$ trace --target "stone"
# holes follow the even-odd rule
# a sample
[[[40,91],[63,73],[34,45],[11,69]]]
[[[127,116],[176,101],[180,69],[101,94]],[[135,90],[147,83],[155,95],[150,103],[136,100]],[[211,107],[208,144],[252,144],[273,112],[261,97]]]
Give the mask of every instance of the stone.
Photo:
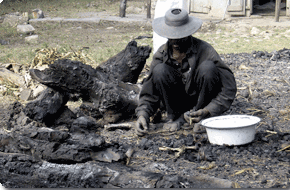
[[[264,37],[268,36],[269,37],[274,35],[269,31],[262,31],[260,34],[260,36],[266,36]]]
[[[86,133],[86,130],[88,134],[90,132],[88,131],[95,129],[99,127],[101,127],[96,121],[96,120],[90,117],[86,116],[82,116],[78,118],[72,123],[71,130],[71,131],[75,132],[79,132]]]
[[[14,84],[15,84],[20,87],[24,87],[26,86],[24,77],[21,75],[15,73],[5,68],[1,68],[0,66],[0,77],[1,77],[13,83]]]
[[[17,27],[17,31],[18,33],[27,34],[33,34],[35,30],[35,29],[32,25],[28,24],[26,25],[18,25]]]
[[[249,30],[249,28],[245,26],[239,26],[237,25],[233,28],[235,29],[234,33],[239,34],[248,34]]]
[[[253,36],[260,34],[261,32],[261,30],[256,27],[253,27],[251,30],[251,35],[255,35]]]
[[[219,28],[216,32],[216,34],[221,34],[222,32],[221,28],[220,30]]]
[[[0,44],[3,45],[9,45],[9,40],[0,40]]]
[[[33,89],[33,98],[34,98],[38,97],[41,93],[42,92],[46,89],[46,86],[42,85],[38,85],[37,87]]]
[[[5,19],[0,19],[3,20],[3,24],[6,25],[11,26],[15,26],[21,24],[19,25],[24,25],[28,23],[28,14],[27,16],[25,12],[23,15],[20,15],[20,13],[13,13],[9,14],[6,14],[4,18]]]
[[[34,35],[26,37],[25,38],[25,42],[32,43],[38,43],[38,37],[39,39],[38,35]]]
[[[121,154],[116,151],[115,152],[112,148],[108,148],[108,149],[104,151],[94,152],[92,154],[93,159],[96,160],[105,162],[109,162],[110,163],[114,161],[118,161],[123,158],[124,155]]]
[[[233,38],[235,39],[231,40],[231,43],[235,43],[240,40],[237,38]]]
[[[24,101],[32,100],[33,98],[32,94],[33,94],[31,89],[25,89],[21,91],[20,95],[20,99]]]
[[[42,10],[38,9],[34,9],[32,12],[33,19],[39,19],[44,18],[44,14]]]

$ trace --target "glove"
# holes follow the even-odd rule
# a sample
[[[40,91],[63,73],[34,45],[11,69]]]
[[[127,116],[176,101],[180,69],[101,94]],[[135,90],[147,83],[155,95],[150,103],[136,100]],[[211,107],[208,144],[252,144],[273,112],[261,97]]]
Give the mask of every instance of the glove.
[[[135,125],[135,129],[136,133],[138,136],[142,136],[147,133],[148,129],[148,123],[144,116],[139,116],[139,117],[136,122]]]
[[[187,122],[191,125],[193,123],[197,123],[203,119],[204,118],[210,115],[209,111],[208,110],[204,108],[205,109],[200,109],[196,111],[192,110],[189,111],[184,113],[184,117]]]

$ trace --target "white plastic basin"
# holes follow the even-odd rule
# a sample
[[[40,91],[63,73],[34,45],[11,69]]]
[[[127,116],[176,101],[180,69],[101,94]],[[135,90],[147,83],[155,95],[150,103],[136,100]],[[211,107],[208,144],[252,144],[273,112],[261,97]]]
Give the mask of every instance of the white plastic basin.
[[[201,122],[201,125],[205,126],[208,137],[210,143],[219,145],[223,145],[223,144],[231,146],[234,145],[241,145],[249,143],[253,141],[255,137],[256,129],[257,124],[260,122],[260,118],[256,117],[257,116],[239,115],[228,115],[224,116],[219,116],[206,119]]]

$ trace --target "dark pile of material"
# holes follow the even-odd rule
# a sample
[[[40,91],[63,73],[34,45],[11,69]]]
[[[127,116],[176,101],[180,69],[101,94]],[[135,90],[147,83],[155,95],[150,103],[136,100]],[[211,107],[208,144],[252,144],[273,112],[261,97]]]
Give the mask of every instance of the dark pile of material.
[[[76,110],[68,110],[74,117],[68,114],[60,118],[49,127],[43,123],[32,120],[23,113],[24,106],[18,103],[12,104],[7,112],[5,130],[0,135],[1,146],[0,169],[3,173],[0,178],[0,183],[9,188],[18,187],[115,187],[136,188],[155,187],[196,188],[237,187],[250,188],[289,187],[289,164],[290,159],[289,144],[290,137],[289,128],[289,104],[290,98],[288,94],[290,90],[289,81],[289,69],[290,51],[286,49],[271,53],[261,52],[222,55],[222,59],[228,64],[235,73],[238,89],[237,97],[232,106],[225,114],[245,114],[258,116],[262,119],[257,128],[257,133],[254,141],[250,144],[239,146],[220,146],[209,144],[206,134],[195,134],[190,127],[184,127],[176,132],[167,132],[157,125],[150,125],[149,134],[141,138],[135,135],[130,123],[125,127],[121,125],[108,130],[87,112]]]

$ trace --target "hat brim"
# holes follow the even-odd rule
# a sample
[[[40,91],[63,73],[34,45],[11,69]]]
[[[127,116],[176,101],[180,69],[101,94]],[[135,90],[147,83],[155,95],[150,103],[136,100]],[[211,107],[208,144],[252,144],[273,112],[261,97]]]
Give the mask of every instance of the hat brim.
[[[179,26],[170,26],[166,24],[165,23],[165,17],[160,17],[153,20],[152,25],[154,32],[163,37],[170,39],[177,39],[186,37],[197,32],[202,25],[202,20],[198,18],[190,16],[189,19],[189,20],[185,25]]]

